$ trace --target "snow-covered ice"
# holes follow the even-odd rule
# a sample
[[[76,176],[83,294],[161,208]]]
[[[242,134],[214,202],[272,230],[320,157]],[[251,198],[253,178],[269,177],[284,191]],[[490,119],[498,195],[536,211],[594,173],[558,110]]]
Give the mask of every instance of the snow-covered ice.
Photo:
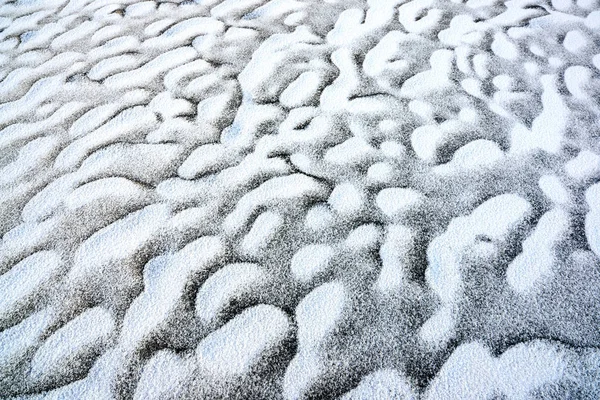
[[[127,0],[0,0],[0,399],[286,399],[600,399],[600,37],[599,0]]]

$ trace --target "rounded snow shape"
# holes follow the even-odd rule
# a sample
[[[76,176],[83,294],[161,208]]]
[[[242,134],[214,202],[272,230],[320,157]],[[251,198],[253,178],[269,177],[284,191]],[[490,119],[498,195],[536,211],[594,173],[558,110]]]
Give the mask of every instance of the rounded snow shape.
[[[282,310],[270,305],[258,305],[244,311],[218,330],[212,333],[202,340],[196,349],[196,355],[199,367],[213,378],[229,380],[238,379],[247,375],[267,356],[279,350],[289,333],[291,326],[289,318]]]

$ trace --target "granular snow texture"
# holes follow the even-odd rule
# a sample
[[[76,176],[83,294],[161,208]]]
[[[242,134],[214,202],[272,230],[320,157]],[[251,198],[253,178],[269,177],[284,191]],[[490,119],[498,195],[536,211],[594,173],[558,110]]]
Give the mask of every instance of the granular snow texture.
[[[195,1],[77,0],[2,0],[0,12],[0,397],[26,399],[425,399],[600,399],[600,0],[199,0]]]

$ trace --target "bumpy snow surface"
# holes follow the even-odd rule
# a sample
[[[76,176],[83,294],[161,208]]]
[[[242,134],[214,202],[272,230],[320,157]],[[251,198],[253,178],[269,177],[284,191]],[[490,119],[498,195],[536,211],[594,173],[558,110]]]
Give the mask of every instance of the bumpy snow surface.
[[[26,399],[460,399],[600,399],[600,2],[596,0],[319,0],[200,0],[196,1],[76,0],[4,0],[0,12],[0,397]]]

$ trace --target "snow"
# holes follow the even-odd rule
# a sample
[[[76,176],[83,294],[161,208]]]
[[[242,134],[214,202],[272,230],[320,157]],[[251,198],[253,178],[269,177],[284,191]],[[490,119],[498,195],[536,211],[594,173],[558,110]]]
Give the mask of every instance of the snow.
[[[579,360],[572,350],[563,348],[550,342],[535,341],[527,344],[520,344],[511,348],[497,358],[491,356],[488,349],[476,342],[463,345],[457,349],[443,367],[440,376],[434,380],[427,394],[426,399],[436,399],[441,395],[448,399],[474,399],[490,397],[497,393],[512,398],[522,398],[531,396],[535,393],[545,393],[549,396],[568,396],[574,393],[565,383],[572,379],[569,375],[574,370],[577,375],[592,372],[589,368],[582,365],[585,361]],[[598,359],[595,354],[589,358]]]
[[[596,10],[589,13],[584,22],[585,26],[591,29],[595,29],[599,27],[600,25],[600,10]]]
[[[367,162],[375,155],[375,149],[372,147],[362,139],[357,137],[353,137],[338,145],[328,150],[325,156],[325,160],[330,163],[335,165],[346,166],[354,164],[362,164]]]
[[[301,301],[296,310],[296,319],[298,326],[298,339],[300,352],[306,351],[318,347],[333,331],[344,314],[344,310],[348,308],[348,302],[346,293],[343,285],[339,282],[331,282],[322,285],[315,289]]]
[[[111,76],[104,81],[107,86],[115,90],[121,90],[145,85],[159,75],[179,65],[181,65],[192,60],[197,56],[197,52],[189,46],[179,47],[161,54],[152,60],[137,69],[119,73]]]
[[[483,139],[479,139],[470,142],[456,151],[449,163],[435,167],[434,170],[439,173],[454,173],[459,171],[472,170],[478,170],[487,167],[491,167],[502,160],[505,155],[496,143]]]
[[[462,279],[460,271],[461,253],[468,250],[469,246],[483,237],[492,242],[496,241],[500,242],[507,239],[509,235],[520,228],[531,214],[532,208],[530,204],[520,196],[512,194],[503,194],[488,200],[474,210],[469,216],[456,218],[450,223],[446,232],[433,240],[427,250],[429,262],[425,275],[429,284],[440,297],[443,303],[453,304],[461,297]]]
[[[186,288],[204,276],[211,267],[223,257],[224,249],[219,238],[207,236],[198,239],[188,244],[169,258],[155,258],[149,262],[143,278],[145,289],[137,298],[128,310],[123,323],[126,330],[121,340],[126,349],[134,348],[142,344],[158,332],[168,332],[168,328],[181,314],[184,302],[184,296],[188,296]],[[180,331],[185,332],[187,327],[180,326]],[[177,334],[175,338],[170,340],[178,341]],[[187,336],[191,336],[191,333],[187,332]]]
[[[33,140],[20,149],[18,156],[13,162],[3,167],[0,171],[0,183],[5,185],[16,180],[23,178],[45,164],[47,159],[51,157],[58,150],[59,144],[55,137],[44,137]]]
[[[510,60],[514,60],[518,58],[519,54],[518,48],[511,42],[507,35],[501,33],[497,33],[494,37],[491,47],[492,51],[497,55],[502,58]]]
[[[293,276],[301,282],[309,282],[316,276],[326,271],[331,260],[334,254],[334,250],[330,246],[319,244],[309,245],[302,248],[295,253],[291,261],[291,269]]]
[[[565,164],[565,170],[570,177],[578,181],[586,181],[597,178],[600,174],[600,155],[588,150],[583,150],[574,158]]]
[[[375,224],[364,224],[359,226],[350,232],[344,243],[349,248],[355,251],[359,251],[363,250],[370,251],[376,250],[379,244],[382,235],[381,228]]]
[[[77,119],[72,125],[69,130],[69,133],[72,138],[77,138],[99,127],[110,120],[116,113],[123,110],[124,106],[126,107],[130,105],[138,104],[147,100],[148,96],[147,92],[143,90],[135,90],[127,93],[123,98],[123,104],[118,104],[112,103],[97,107],[87,112]]]
[[[201,17],[194,17],[172,25],[159,36],[148,39],[142,44],[151,48],[162,49],[166,49],[185,45],[190,40],[200,35],[214,34],[224,31],[225,25],[220,21],[215,20],[211,18]]]
[[[156,116],[145,107],[141,106],[137,106],[132,108],[124,110],[108,122],[85,136],[78,139],[62,150],[55,160],[55,167],[62,170],[71,170],[77,166],[92,152],[102,147],[127,139],[132,139],[139,135],[140,130],[149,129],[156,124]]]
[[[406,378],[397,371],[392,369],[383,369],[374,372],[364,377],[357,387],[343,396],[341,400],[363,400],[379,398],[395,398],[409,400],[416,399],[417,395]]]
[[[154,2],[150,1],[144,1],[130,5],[125,8],[125,14],[129,17],[135,18],[136,17],[144,17],[150,13],[154,10],[156,6]]]
[[[269,38],[256,50],[251,60],[238,77],[243,90],[251,96],[254,101],[259,102],[275,101],[290,83],[295,80],[305,68],[299,63],[319,57],[319,52],[306,45],[320,40],[303,26],[297,28],[291,35],[274,35]],[[288,51],[280,51],[286,49]]]
[[[99,0],[19,0],[0,5],[0,397],[18,399],[115,398],[154,399],[458,398],[599,398],[600,294],[600,106],[600,3],[596,0],[465,0],[199,0],[106,2]]]
[[[295,80],[281,93],[280,98],[281,104],[289,108],[295,108],[309,105],[316,100],[319,90],[324,84],[322,77],[317,73],[313,71],[308,71],[303,73]]]
[[[206,61],[201,59],[197,59],[171,69],[165,74],[163,81],[166,88],[170,91],[174,91],[179,85],[184,85],[182,83],[190,80],[197,75],[200,75],[212,71],[211,65]]]
[[[182,389],[191,370],[193,370],[190,360],[184,360],[172,351],[167,350],[163,350],[156,353],[149,362],[145,365],[134,396],[134,400],[150,399],[169,398],[181,396],[185,393]]]
[[[437,349],[444,345],[456,335],[456,324],[457,324],[455,312],[451,307],[442,307],[441,309],[437,310],[435,314],[428,319],[419,330],[419,338],[431,348]]]
[[[585,197],[586,203],[590,211],[594,211],[600,209],[600,197],[596,196],[600,193],[600,184],[594,184],[586,189],[585,193]]]
[[[243,1],[226,0],[215,7],[211,9],[211,15],[216,18],[226,18],[232,16],[241,16],[252,10],[257,8],[265,3],[265,0],[241,0]]]
[[[349,216],[358,213],[364,205],[364,196],[359,189],[353,183],[341,183],[334,188],[327,201],[333,210],[343,216]]]
[[[588,38],[579,30],[572,30],[567,33],[564,40],[563,45],[569,52],[574,53],[581,53],[587,47],[588,43]]]
[[[252,367],[259,363],[262,357],[275,350],[287,336],[290,328],[289,319],[285,313],[273,306],[267,305],[258,305],[244,311],[218,330],[212,333],[200,342],[195,351],[200,368],[207,371],[210,375],[225,379],[238,378],[248,373]]]
[[[401,59],[395,59],[398,55],[398,45],[406,42],[410,43],[410,39],[414,40],[417,38],[396,31],[388,33],[379,41],[377,45],[366,54],[363,66],[365,73],[370,76],[374,77],[385,86],[391,86],[391,83],[408,73],[409,69],[408,61]]]
[[[446,49],[435,50],[431,56],[430,61],[431,69],[417,74],[410,78],[402,85],[401,94],[409,98],[419,98],[428,96],[437,91],[442,91],[451,87],[451,82],[448,76],[451,70],[454,57],[454,53]]]
[[[334,221],[334,217],[330,209],[325,205],[316,205],[307,211],[305,223],[306,227],[312,230],[321,230],[327,228]]]
[[[171,94],[167,92],[163,92],[155,97],[150,103],[149,106],[154,112],[158,114],[164,119],[174,118],[185,115],[189,115],[193,113],[195,108],[193,104],[187,100],[183,99],[173,98]]]
[[[561,242],[564,242],[570,233],[570,227],[567,213],[561,209],[555,209],[548,212],[541,217],[534,231],[523,243],[523,251],[511,263],[506,271],[508,284],[517,291],[524,292],[531,290],[536,286],[544,284],[554,272],[555,264],[558,262],[556,249]]]
[[[389,183],[393,178],[393,173],[394,171],[392,166],[388,163],[384,162],[379,162],[381,163],[376,163],[370,166],[367,172],[367,176],[375,183]]]
[[[103,43],[99,46],[93,48],[88,55],[89,59],[94,61],[121,54],[133,51],[140,46],[140,41],[135,37],[128,35],[119,36],[120,35]]]
[[[591,69],[581,66],[573,66],[566,69],[564,75],[565,83],[570,93],[575,97],[579,99],[586,99],[590,96],[585,92],[587,92],[592,80],[593,73]]]
[[[252,256],[256,256],[263,252],[274,238],[281,230],[284,223],[283,219],[279,214],[271,212],[266,212],[259,215],[256,219],[250,230],[241,243],[241,251],[246,254]]]
[[[596,255],[600,255],[600,201],[598,201],[600,193],[600,184],[595,184],[586,190],[585,194],[586,202],[590,210],[586,216],[585,221],[585,231],[588,244],[591,249]]]
[[[58,277],[62,271],[63,264],[58,253],[51,251],[42,251],[32,255],[15,265],[12,269],[0,276],[0,288],[3,294],[0,300],[0,326],[4,327],[8,327],[18,315],[34,308],[36,304],[48,289],[52,287],[56,282]]]
[[[246,223],[251,213],[260,206],[265,205],[276,199],[298,201],[304,197],[323,197],[327,191],[325,187],[314,179],[301,174],[288,175],[290,176],[273,178],[264,183],[256,189],[243,196],[232,213],[225,219],[225,227],[234,230]]]
[[[557,204],[568,204],[571,199],[570,195],[565,185],[561,182],[560,178],[555,175],[544,175],[539,178],[538,184],[541,189],[548,199],[552,201]]]
[[[258,291],[265,286],[266,278],[266,274],[262,271],[258,265],[249,263],[240,263],[238,264],[229,264],[210,277],[203,285],[199,291],[196,300],[196,315],[202,320],[208,323],[214,321],[237,299],[241,300],[253,294],[257,294]]]
[[[300,398],[307,395],[319,381],[322,376],[323,372],[322,362],[315,353],[300,352],[290,363],[286,371],[283,386],[283,395],[285,399],[291,399]]]
[[[100,293],[102,297],[116,298],[121,295],[120,291],[132,290],[140,283],[134,267],[136,258],[154,241],[170,214],[162,205],[151,205],[141,210],[133,213],[124,218],[102,229],[84,241],[75,254],[74,264],[67,277],[69,281],[86,291]],[[111,281],[104,281],[100,279],[104,274],[108,274],[112,277]]]
[[[133,181],[152,185],[160,182],[173,174],[183,151],[183,147],[176,144],[149,144],[143,143],[133,144],[117,143],[105,147],[93,153],[82,163],[77,175],[82,182],[97,178],[107,178],[116,175]]]
[[[408,277],[411,266],[410,258],[414,250],[414,244],[415,236],[411,229],[405,226],[399,225],[390,225],[386,234],[385,239],[380,250],[380,255],[383,265],[376,283],[377,289],[385,293],[393,292],[402,288],[402,286],[408,283]]]
[[[93,80],[102,80],[113,74],[135,68],[139,66],[138,59],[130,55],[121,55],[101,60],[88,71],[88,77]]]
[[[342,283],[337,280],[324,284],[313,290],[305,297],[296,308],[296,321],[298,328],[297,336],[298,340],[298,351],[286,370],[283,382],[283,394],[286,399],[302,398],[319,384],[319,380],[325,378],[326,371],[324,368],[326,361],[320,351],[335,333],[335,329],[341,322],[350,305],[347,293]]]
[[[400,6],[398,10],[399,14],[399,20],[407,31],[411,33],[424,33],[437,27],[442,16],[442,11],[432,7],[434,3],[432,0],[418,0]],[[421,18],[417,19],[417,15],[426,11],[426,15]]]
[[[376,201],[377,205],[386,216],[390,218],[396,218],[418,208],[424,204],[424,196],[416,190],[408,188],[388,188],[380,191],[377,196]]]
[[[178,173],[182,178],[189,179],[194,179],[202,175],[222,169],[223,167],[230,166],[234,163],[235,159],[234,155],[222,144],[208,144],[199,147],[192,152],[178,169]]]
[[[95,211],[94,208],[101,207],[106,202],[112,203],[115,209],[124,208],[134,209],[147,203],[148,194],[144,187],[127,179],[114,177],[116,178],[104,178],[82,185],[69,194],[64,202],[67,209],[77,210],[83,214],[93,214],[97,213],[101,215],[101,212]],[[118,190],[112,193],[113,188]]]
[[[565,135],[569,118],[569,112],[564,101],[557,91],[556,84],[557,79],[555,75],[545,75],[539,78],[543,86],[542,103],[543,108],[542,112],[533,122],[531,130],[519,130],[515,129],[512,133],[513,142],[511,148],[518,152],[539,148],[550,153],[554,153],[558,152]]]
[[[30,360],[31,354],[43,341],[43,337],[48,328],[53,322],[53,315],[47,310],[43,310],[29,316],[18,324],[4,330],[0,334],[0,368],[3,378],[0,382],[5,383],[6,376],[19,365],[26,363]],[[18,382],[12,382],[13,385]]]
[[[96,307],[88,310],[74,319],[51,335],[36,352],[31,362],[31,370],[30,374],[32,381],[45,385],[66,379],[72,379],[80,374],[90,367],[94,359],[110,342],[115,330],[115,323],[113,317],[105,310],[100,307]]]

